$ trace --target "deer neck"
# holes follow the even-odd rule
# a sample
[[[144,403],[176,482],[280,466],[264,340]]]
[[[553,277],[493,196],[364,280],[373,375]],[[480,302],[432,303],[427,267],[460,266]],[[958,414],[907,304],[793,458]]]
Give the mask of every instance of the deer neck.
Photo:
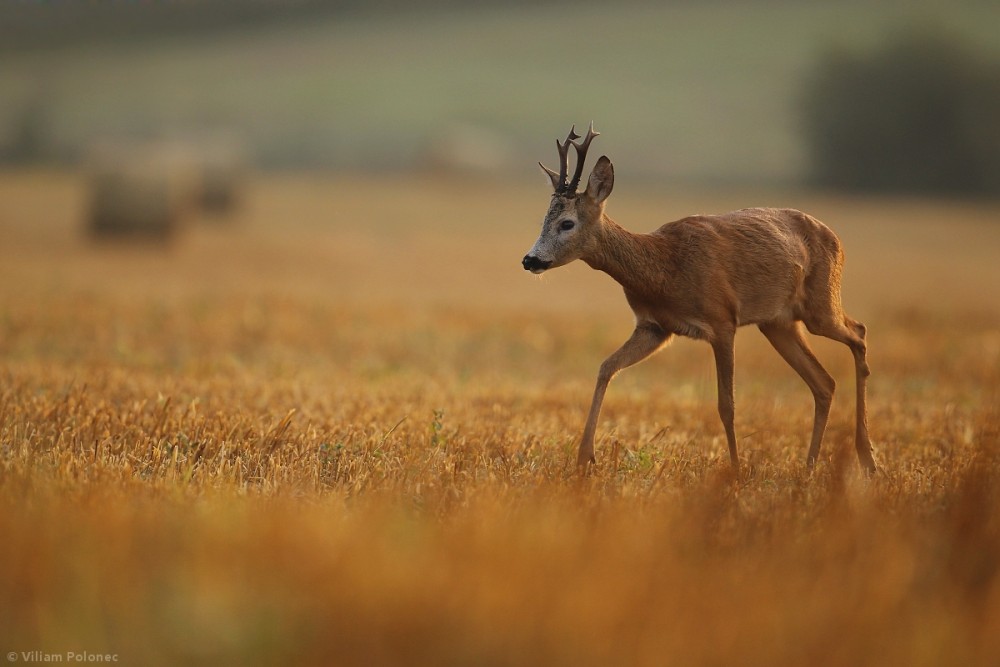
[[[658,249],[648,235],[633,233],[623,228],[604,214],[597,242],[592,249],[582,259],[594,269],[605,272],[624,287],[626,291],[639,294],[648,290],[650,286],[658,282],[654,274],[660,270],[662,262],[657,260]]]

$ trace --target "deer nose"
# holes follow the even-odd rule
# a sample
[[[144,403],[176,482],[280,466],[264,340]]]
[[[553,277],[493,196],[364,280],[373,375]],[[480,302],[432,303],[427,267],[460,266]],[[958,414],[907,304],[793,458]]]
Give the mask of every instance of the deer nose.
[[[522,264],[525,270],[532,271],[541,271],[546,269],[551,265],[551,261],[544,261],[532,255],[527,255],[522,259]]]

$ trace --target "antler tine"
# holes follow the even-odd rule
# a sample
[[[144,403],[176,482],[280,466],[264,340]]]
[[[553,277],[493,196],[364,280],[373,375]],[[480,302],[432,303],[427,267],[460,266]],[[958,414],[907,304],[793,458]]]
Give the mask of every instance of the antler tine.
[[[555,190],[559,190],[564,183],[564,175],[563,180],[559,180],[561,176],[553,170],[546,167],[543,163],[539,162],[539,166],[548,174]]]
[[[577,153],[577,160],[575,172],[573,178],[567,186],[568,192],[575,192],[580,180],[583,170],[587,152],[593,139],[601,133],[594,131],[593,120],[591,122],[586,136],[580,144],[573,142],[575,148]]]
[[[575,133],[575,125],[573,125],[565,141],[560,143],[557,138],[557,148],[560,160],[560,169],[558,179],[559,186],[555,190],[562,193],[568,189],[567,183],[568,165],[568,149],[571,142],[575,145],[574,140],[580,137]]]

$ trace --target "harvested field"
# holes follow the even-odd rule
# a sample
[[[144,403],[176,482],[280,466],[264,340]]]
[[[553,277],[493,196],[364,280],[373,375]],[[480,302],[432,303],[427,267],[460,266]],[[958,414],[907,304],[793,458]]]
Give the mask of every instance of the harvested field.
[[[806,209],[837,231],[847,248],[844,306],[869,328],[870,422],[882,473],[863,480],[853,453],[853,364],[844,346],[812,340],[839,387],[820,463],[810,475],[804,464],[813,411],[810,391],[752,327],[737,335],[737,427],[747,471],[734,480],[715,403],[715,373],[708,345],[680,340],[612,382],[597,435],[598,468],[587,480],[574,475],[575,449],[598,365],[631,332],[630,312],[613,281],[580,264],[538,279],[519,269],[548,201],[546,187],[312,175],[259,177],[248,190],[238,226],[191,225],[167,247],[90,244],[83,229],[84,179],[71,173],[5,173],[0,181],[0,651],[11,664],[71,654],[116,655],[119,664],[488,664],[993,665],[1000,659],[1000,391],[1000,205],[842,198],[794,193],[690,193],[616,189],[608,212],[629,229],[646,230],[689,213],[771,204]]]

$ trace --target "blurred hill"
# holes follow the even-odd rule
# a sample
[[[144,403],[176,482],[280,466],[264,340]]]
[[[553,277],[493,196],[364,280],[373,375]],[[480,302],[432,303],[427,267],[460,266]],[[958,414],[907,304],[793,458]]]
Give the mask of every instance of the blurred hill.
[[[625,182],[656,181],[756,184],[799,184],[809,170],[796,106],[800,82],[831,45],[852,48],[877,44],[902,23],[916,21],[945,30],[992,57],[1000,56],[1000,5],[984,2],[846,3],[791,3],[783,0],[604,4],[429,2],[416,7],[393,2],[226,2],[220,0],[185,3],[6,3],[0,13],[0,160],[78,162],[93,141],[106,138],[200,137],[217,130],[242,137],[257,164],[268,167],[352,170],[451,169],[524,178],[537,177],[535,160],[552,161],[554,138],[592,119],[603,134],[599,150],[612,156]],[[497,160],[458,154],[442,162],[456,147],[488,145]]]

